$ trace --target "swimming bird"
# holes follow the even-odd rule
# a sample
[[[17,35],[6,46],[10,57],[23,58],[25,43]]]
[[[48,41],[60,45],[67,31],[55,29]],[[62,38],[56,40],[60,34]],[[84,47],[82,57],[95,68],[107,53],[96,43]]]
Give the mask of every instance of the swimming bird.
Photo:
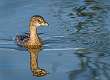
[[[31,70],[34,76],[36,76],[40,77],[46,75],[47,73],[44,69],[40,69],[38,65],[38,55],[39,51],[42,46],[42,42],[39,36],[38,37],[37,28],[40,26],[48,26],[48,22],[41,16],[37,15],[35,15],[31,17],[29,25],[29,32],[24,34],[25,35],[16,35],[16,41],[17,45],[23,47],[27,49],[30,54],[30,64]]]
[[[16,42],[18,46],[24,47],[29,49],[30,47],[30,49],[34,48],[38,48],[42,47],[42,43],[40,37],[38,36],[37,29],[39,26],[47,26],[48,24],[46,20],[45,21],[43,17],[38,15],[34,15],[33,17],[32,15],[29,25],[29,33],[25,33],[24,35],[16,35]]]

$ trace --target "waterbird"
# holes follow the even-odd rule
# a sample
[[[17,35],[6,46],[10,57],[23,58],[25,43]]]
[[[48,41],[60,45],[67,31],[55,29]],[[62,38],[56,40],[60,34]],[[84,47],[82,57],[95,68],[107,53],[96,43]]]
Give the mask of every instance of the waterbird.
[[[15,39],[18,46],[26,48],[30,54],[30,62],[31,70],[34,76],[36,76],[40,77],[45,75],[48,73],[43,69],[39,68],[38,63],[38,56],[37,58],[40,48],[41,50],[43,43],[42,45],[42,41],[39,36],[37,32],[37,28],[40,26],[48,26],[48,22],[41,16],[39,15],[35,15],[31,17],[29,24],[29,32],[24,34],[25,35],[21,35],[17,34]]]

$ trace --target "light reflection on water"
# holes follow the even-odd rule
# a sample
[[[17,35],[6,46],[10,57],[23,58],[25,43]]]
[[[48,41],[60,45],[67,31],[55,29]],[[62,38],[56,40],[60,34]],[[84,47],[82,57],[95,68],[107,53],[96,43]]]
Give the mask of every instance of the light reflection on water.
[[[49,0],[45,1],[41,0],[35,1],[37,0],[29,1],[29,2],[25,0],[19,1],[20,0],[17,0],[13,1],[1,1],[0,8],[2,9],[2,13],[0,15],[1,16],[1,20],[0,24],[2,25],[0,31],[0,64],[0,80],[15,80],[19,79],[24,80],[24,79],[29,80],[33,79],[48,80],[109,80],[110,78],[110,65],[109,63],[110,57],[109,55],[110,49],[109,43],[110,44],[109,38],[110,40],[109,27],[110,25],[108,21],[110,20],[109,15],[110,11],[109,13],[110,6],[106,3],[104,2],[109,2],[109,0],[108,1],[98,0],[97,1],[93,0],[74,0],[76,1],[71,0],[65,1],[67,0],[53,0],[55,1]],[[41,28],[39,28],[39,34],[42,38],[44,45],[43,50],[40,52],[39,57],[39,65],[47,71],[50,73],[48,75],[41,78],[33,77],[29,66],[29,56],[27,51],[26,50],[19,47],[15,45],[14,37],[17,32],[21,33],[28,30],[28,21],[30,16],[34,15],[35,14],[39,14],[47,18],[50,25],[49,27]],[[3,25],[6,21],[7,25]],[[6,16],[7,12],[9,14]],[[17,6],[16,4],[17,1]]]

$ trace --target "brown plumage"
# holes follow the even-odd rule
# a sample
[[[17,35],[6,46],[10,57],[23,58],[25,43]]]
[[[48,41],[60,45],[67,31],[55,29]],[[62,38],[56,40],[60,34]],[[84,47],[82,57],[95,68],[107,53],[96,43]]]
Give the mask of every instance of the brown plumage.
[[[42,47],[42,43],[40,38],[39,37],[37,33],[37,29],[35,28],[38,28],[40,26],[47,26],[48,24],[46,20],[45,21],[43,17],[38,15],[35,15],[31,17],[29,27],[29,33],[25,33],[24,35],[16,35],[16,41],[17,45],[21,46],[22,47],[29,48],[33,49],[31,48],[41,48]]]

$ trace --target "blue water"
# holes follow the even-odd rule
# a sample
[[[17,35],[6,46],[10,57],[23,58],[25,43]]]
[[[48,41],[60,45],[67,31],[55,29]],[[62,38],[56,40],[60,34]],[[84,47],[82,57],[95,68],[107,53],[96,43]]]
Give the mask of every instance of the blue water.
[[[110,18],[110,0],[11,0],[0,0],[0,80],[110,80],[110,62],[109,64],[110,58],[110,22],[109,24]],[[17,46],[14,39],[17,33],[21,33],[29,31],[28,30],[28,26],[29,20],[32,15],[40,15],[44,17],[48,20],[49,26],[47,27],[41,27],[38,29],[40,37],[41,37],[44,43],[44,48],[40,51],[39,58],[39,66],[45,69],[49,74],[43,77],[38,77],[32,76],[32,74],[30,68],[29,59],[29,55],[27,51]]]

